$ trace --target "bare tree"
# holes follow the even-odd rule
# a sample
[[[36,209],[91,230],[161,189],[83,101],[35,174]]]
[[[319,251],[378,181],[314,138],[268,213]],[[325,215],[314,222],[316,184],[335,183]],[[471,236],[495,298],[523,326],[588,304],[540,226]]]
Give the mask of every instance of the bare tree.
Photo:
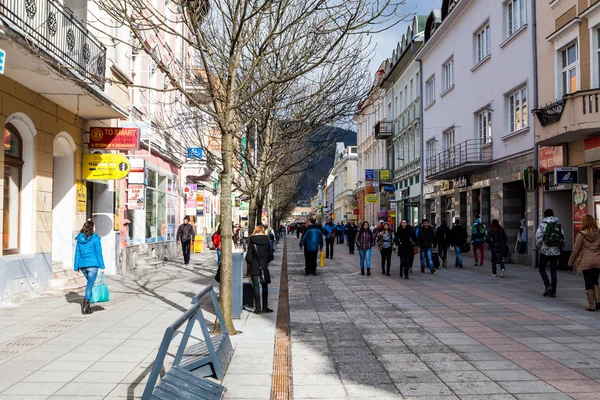
[[[217,1],[199,0],[177,0],[155,8],[149,0],[94,0],[116,23],[127,26],[136,40],[140,43],[167,77],[169,88],[182,94],[188,106],[196,108],[212,118],[219,132],[221,180],[222,263],[220,301],[228,330],[236,333],[231,317],[231,273],[232,231],[231,196],[234,174],[234,150],[239,139],[256,120],[242,114],[240,109],[275,85],[293,81],[301,77],[318,80],[324,65],[334,65],[356,53],[348,50],[362,45],[364,34],[385,29],[399,20],[397,13],[404,1],[380,0],[221,0]],[[176,62],[166,63],[162,55],[144,45],[160,35],[171,35],[183,40],[198,63],[203,74],[197,74],[198,84],[204,90],[190,90],[181,79],[182,65]],[[287,51],[287,61],[279,69],[267,68],[273,61],[273,56]],[[255,78],[264,71],[259,80]]]

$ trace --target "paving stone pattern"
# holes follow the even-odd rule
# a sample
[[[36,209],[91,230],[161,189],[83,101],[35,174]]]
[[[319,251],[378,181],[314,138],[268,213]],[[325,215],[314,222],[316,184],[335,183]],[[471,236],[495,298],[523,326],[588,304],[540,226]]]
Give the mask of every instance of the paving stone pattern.
[[[543,286],[538,271],[530,267],[507,264],[505,278],[491,276],[491,263],[475,268],[471,258],[465,257],[465,269],[445,268],[435,274],[421,273],[417,259],[409,280],[399,279],[399,258],[393,257],[392,277],[382,276],[378,251],[374,249],[372,260],[372,276],[360,276],[358,254],[349,256],[346,245],[336,244],[334,259],[326,262],[318,277],[305,276],[303,255],[295,238],[291,238],[288,247],[294,399],[454,399],[521,400],[600,399],[600,313],[587,313],[582,277],[560,271],[557,298],[543,298]]]

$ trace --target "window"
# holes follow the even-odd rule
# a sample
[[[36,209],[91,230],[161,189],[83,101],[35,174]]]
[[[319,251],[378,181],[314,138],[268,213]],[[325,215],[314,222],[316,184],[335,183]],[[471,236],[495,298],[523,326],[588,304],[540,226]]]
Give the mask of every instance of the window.
[[[449,89],[454,86],[454,61],[453,59],[446,63],[443,67],[443,89],[444,91]]]
[[[561,65],[562,69],[561,82],[562,94],[563,96],[577,91],[578,89],[577,77],[578,73],[578,60],[577,43],[574,43],[561,51]]]
[[[435,100],[435,77],[431,77],[426,83],[426,100],[425,104],[427,105],[431,105]]]
[[[450,130],[444,133],[444,142],[445,148],[446,150],[450,150],[454,148],[455,144],[455,132],[454,130]]]
[[[600,28],[596,30],[597,37],[596,41],[597,45],[597,63],[596,67],[598,76],[597,75],[598,82],[597,87],[600,87]]]
[[[478,114],[478,131],[480,143],[482,145],[486,144],[491,143],[492,138],[491,133],[491,128],[489,110],[487,109]]]
[[[5,151],[4,172],[3,220],[3,254],[18,254],[20,245],[19,239],[20,235],[20,220],[19,222],[20,208],[21,174],[23,165],[22,152],[22,139],[15,127],[9,124],[4,128],[4,147]]]
[[[512,35],[523,26],[526,22],[526,17],[525,0],[512,0],[506,4],[507,10],[508,32],[508,36]]]
[[[527,95],[527,89],[524,88],[512,94],[509,98],[509,124],[510,132],[514,132],[524,128],[528,126],[528,122]]]
[[[415,75],[416,89],[416,97],[419,97],[420,95],[420,86],[419,73],[418,71]],[[600,34],[600,29],[599,31],[599,36]]]
[[[484,28],[477,33],[477,47],[476,52],[477,56],[476,60],[478,64],[483,61],[486,57],[490,56],[491,52],[490,35],[490,28],[488,24]]]
[[[433,140],[431,140],[427,142],[427,155],[428,159],[432,158],[435,154],[435,148],[436,142]]]
[[[413,79],[410,79],[410,84],[409,82],[410,88],[410,94],[409,103],[413,103],[412,102],[414,98],[414,84]]]

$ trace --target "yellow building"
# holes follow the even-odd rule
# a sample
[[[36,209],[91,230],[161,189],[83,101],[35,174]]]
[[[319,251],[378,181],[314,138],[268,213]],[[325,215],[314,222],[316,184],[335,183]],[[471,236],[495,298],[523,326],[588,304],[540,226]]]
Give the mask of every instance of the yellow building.
[[[49,287],[51,279],[62,280],[61,285],[72,283],[67,277],[73,266],[74,236],[86,219],[94,215],[102,242],[108,272],[117,273],[118,261],[115,250],[114,217],[114,188],[111,182],[81,182],[82,154],[86,152],[90,126],[116,126],[116,119],[126,117],[128,91],[118,84],[105,84],[105,78],[120,79],[119,68],[109,58],[114,59],[115,47],[108,50],[101,40],[93,35],[91,30],[60,3],[46,0],[35,0],[26,7],[23,0],[0,0],[0,48],[6,52],[4,74],[0,76],[0,123],[4,128],[4,151],[0,157],[4,178],[0,184],[3,195],[0,229],[2,236],[2,251],[0,259],[0,302],[10,300],[22,295],[41,293]]]

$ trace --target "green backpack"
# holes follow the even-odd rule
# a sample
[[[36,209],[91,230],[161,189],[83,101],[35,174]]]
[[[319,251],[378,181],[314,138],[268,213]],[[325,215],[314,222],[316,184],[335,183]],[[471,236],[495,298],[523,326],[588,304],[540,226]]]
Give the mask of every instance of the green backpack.
[[[543,238],[543,243],[548,247],[561,247],[563,243],[561,225],[555,222],[551,223],[547,223],[544,231]]]

